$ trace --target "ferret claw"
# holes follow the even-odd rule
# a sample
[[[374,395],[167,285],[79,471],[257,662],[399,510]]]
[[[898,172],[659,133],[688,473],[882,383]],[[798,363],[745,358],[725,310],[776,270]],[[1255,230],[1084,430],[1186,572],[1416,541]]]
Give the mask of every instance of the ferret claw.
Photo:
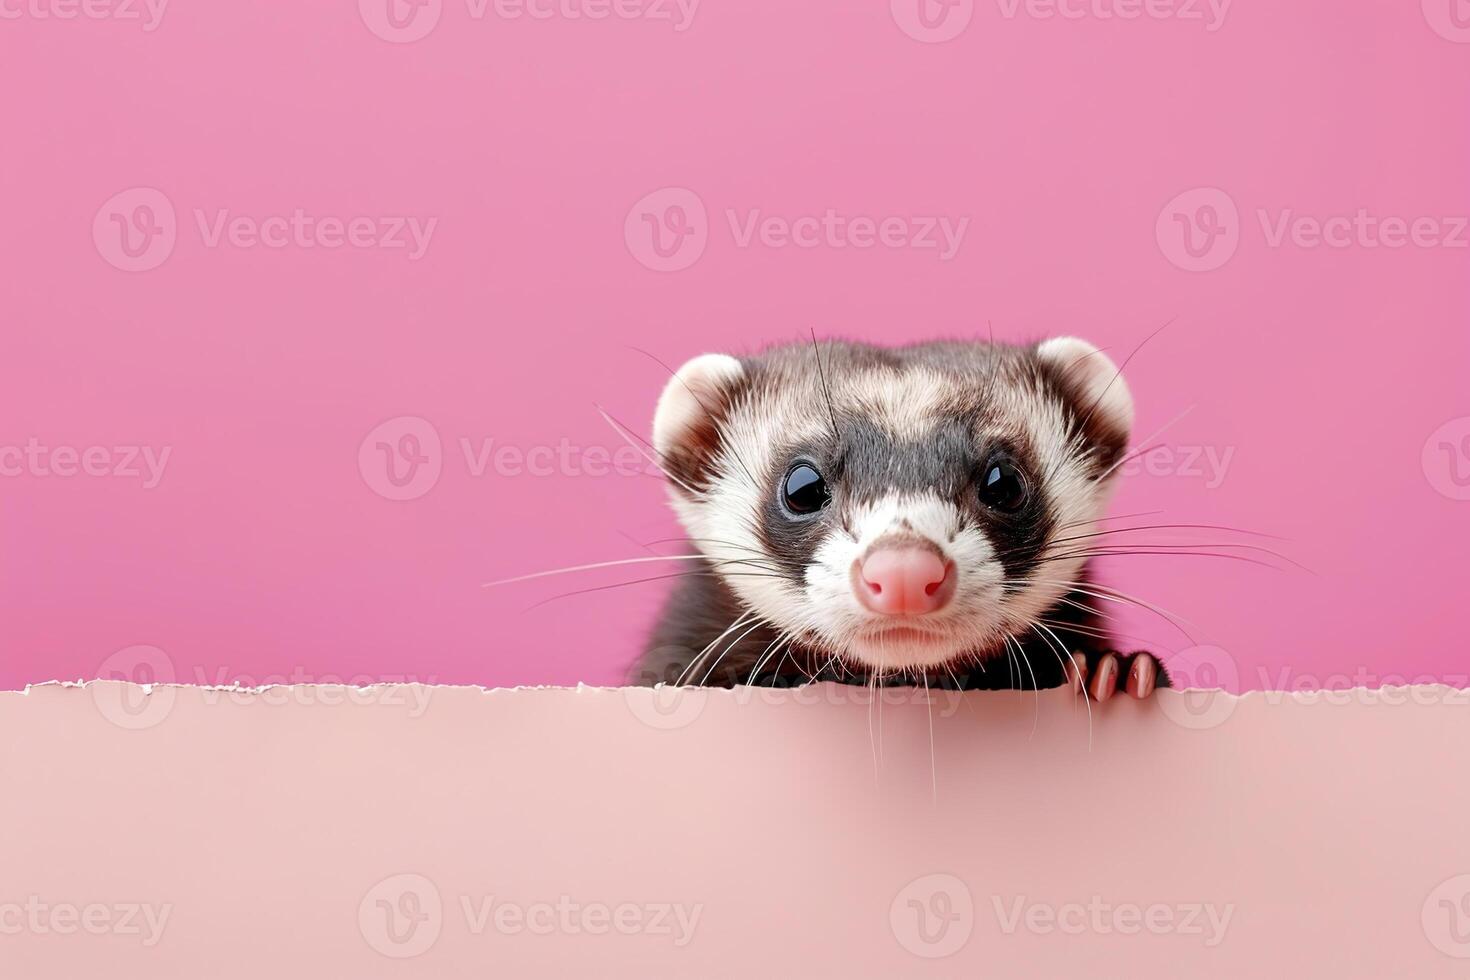
[[[1157,660],[1152,654],[1142,651],[1127,655],[1121,655],[1113,651],[1104,651],[1089,669],[1085,655],[1075,652],[1072,657],[1073,665],[1067,672],[1069,685],[1074,692],[1081,692],[1084,683],[1089,696],[1098,703],[1106,702],[1119,691],[1139,700],[1150,698],[1157,688],[1160,667]]]

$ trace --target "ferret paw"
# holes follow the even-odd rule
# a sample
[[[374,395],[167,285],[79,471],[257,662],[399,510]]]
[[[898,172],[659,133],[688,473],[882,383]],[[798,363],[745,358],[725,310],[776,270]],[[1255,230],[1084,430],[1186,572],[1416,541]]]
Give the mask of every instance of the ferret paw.
[[[1085,687],[1088,696],[1098,703],[1104,702],[1120,692],[1141,700],[1150,697],[1159,686],[1167,686],[1167,676],[1156,657],[1145,651],[1123,654],[1108,650],[1089,655],[1081,652],[1072,653],[1073,666],[1068,671],[1069,685],[1074,692],[1080,692]]]

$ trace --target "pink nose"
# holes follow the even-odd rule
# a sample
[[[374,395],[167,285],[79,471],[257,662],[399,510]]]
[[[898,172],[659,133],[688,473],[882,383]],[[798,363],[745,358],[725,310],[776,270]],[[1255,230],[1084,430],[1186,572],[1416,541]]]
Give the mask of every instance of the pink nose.
[[[931,548],[903,544],[877,547],[856,563],[853,572],[853,586],[859,600],[869,610],[887,615],[920,615],[936,611],[949,602],[955,591],[955,576],[952,566]]]

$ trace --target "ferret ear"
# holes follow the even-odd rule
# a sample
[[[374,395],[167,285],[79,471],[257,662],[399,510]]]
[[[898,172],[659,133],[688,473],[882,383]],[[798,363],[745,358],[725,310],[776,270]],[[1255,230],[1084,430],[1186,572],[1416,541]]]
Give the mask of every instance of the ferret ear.
[[[719,449],[719,426],[734,392],[745,376],[745,369],[738,359],[724,354],[703,354],[685,363],[665,387],[658,401],[653,422],[653,441],[661,463],[675,482],[688,488],[702,489],[707,482],[711,465]]]
[[[1118,368],[1110,358],[1092,343],[1075,337],[1062,337],[1044,341],[1036,347],[1037,356],[1055,370],[1081,410],[1090,428],[1099,424],[1104,431],[1094,434],[1104,443],[1117,443],[1118,452],[1125,446],[1134,421],[1134,405],[1130,391]]]

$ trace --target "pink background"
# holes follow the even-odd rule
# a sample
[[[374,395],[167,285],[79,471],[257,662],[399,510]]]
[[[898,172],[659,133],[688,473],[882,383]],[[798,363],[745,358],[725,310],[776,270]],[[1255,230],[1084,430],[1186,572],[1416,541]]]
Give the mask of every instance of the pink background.
[[[938,336],[1081,334],[1121,355],[1173,318],[1128,367],[1144,437],[1188,409],[1165,440],[1233,455],[1219,484],[1185,472],[1130,475],[1115,509],[1281,534],[1277,547],[1314,573],[1199,558],[1126,557],[1107,567],[1108,581],[1188,619],[1226,687],[1303,686],[1434,675],[1464,683],[1463,601],[1470,462],[1470,298],[1465,247],[1272,244],[1257,214],[1430,218],[1444,235],[1470,210],[1470,37],[1441,2],[1347,5],[1331,0],[1231,4],[1222,22],[1152,17],[1046,17],[1001,2],[960,3],[941,43],[928,43],[910,5],[704,0],[684,31],[668,20],[474,17],[462,0],[430,3],[421,40],[394,42],[380,3],[170,4],[154,31],[135,20],[40,17],[58,5],[38,0],[0,28],[0,115],[7,151],[0,155],[0,447],[168,447],[163,478],[48,474],[66,455],[0,477],[0,687],[125,671],[136,662],[183,681],[390,677],[487,684],[615,682],[637,649],[666,581],[530,605],[562,591],[668,573],[667,563],[483,590],[481,582],[530,571],[644,554],[675,531],[655,477],[471,473],[461,445],[621,447],[594,403],[643,433],[665,372],[635,347],[667,360],[819,334],[888,343]],[[845,216],[969,219],[959,252],[946,262],[934,249],[740,246],[725,214],[821,215],[830,207]],[[300,210],[315,217],[438,220],[421,258],[404,248],[208,245],[195,212],[264,218]],[[381,422],[421,417],[426,482],[400,501],[364,440]],[[650,211],[697,202],[707,214],[673,271],[658,271],[633,206],[651,193]],[[110,221],[147,203],[162,234],[131,264]],[[1213,204],[1226,232],[1200,262],[1182,250],[1174,214],[1204,220]],[[1183,665],[1182,636],[1141,617],[1132,629]]]
[[[1147,703],[1117,698],[1089,713],[1066,691],[951,695],[902,692],[870,713],[864,688],[757,691],[338,689],[300,685],[253,695],[155,685],[152,696],[106,681],[83,689],[51,686],[0,695],[0,776],[18,804],[0,807],[0,973],[25,980],[247,978],[703,977],[984,978],[1464,978],[1470,950],[1470,773],[1467,692],[1428,687],[1289,696],[1166,691]],[[681,905],[693,927],[590,931],[576,911],[531,930],[480,918],[488,898],[510,906]],[[155,930],[108,911],[130,903],[153,910]],[[8,909],[35,898],[48,912],[35,926]],[[1018,904],[1055,916],[1011,926]],[[79,909],[102,907],[90,934],[77,927]]]

